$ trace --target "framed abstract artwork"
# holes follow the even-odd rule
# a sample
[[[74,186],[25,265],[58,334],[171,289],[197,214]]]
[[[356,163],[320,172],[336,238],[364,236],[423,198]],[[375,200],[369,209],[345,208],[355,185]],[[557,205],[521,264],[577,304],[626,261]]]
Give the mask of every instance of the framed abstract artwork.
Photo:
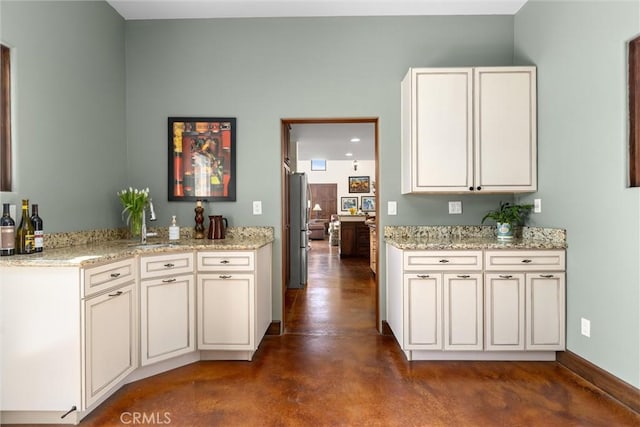
[[[236,201],[236,173],[235,169],[236,137],[237,128],[235,118],[175,117],[168,117],[168,201],[194,201],[198,200],[215,201]]]

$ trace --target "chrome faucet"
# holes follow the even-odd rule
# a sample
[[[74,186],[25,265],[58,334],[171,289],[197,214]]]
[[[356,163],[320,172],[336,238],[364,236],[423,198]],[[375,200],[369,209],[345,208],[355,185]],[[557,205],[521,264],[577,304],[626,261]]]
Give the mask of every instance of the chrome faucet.
[[[142,213],[141,240],[141,244],[147,244],[147,237],[153,237],[159,234],[155,232],[151,233],[147,233],[146,218],[146,208],[143,208]],[[149,221],[156,221],[156,216],[153,204],[151,199],[149,199],[149,206],[150,214]]]

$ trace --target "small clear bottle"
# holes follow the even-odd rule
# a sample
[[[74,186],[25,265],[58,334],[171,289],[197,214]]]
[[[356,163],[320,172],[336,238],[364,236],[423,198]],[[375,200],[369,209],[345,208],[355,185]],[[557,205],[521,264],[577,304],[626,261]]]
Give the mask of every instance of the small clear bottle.
[[[169,240],[179,240],[180,236],[180,228],[176,223],[176,217],[174,214],[172,217],[171,225],[169,228]]]

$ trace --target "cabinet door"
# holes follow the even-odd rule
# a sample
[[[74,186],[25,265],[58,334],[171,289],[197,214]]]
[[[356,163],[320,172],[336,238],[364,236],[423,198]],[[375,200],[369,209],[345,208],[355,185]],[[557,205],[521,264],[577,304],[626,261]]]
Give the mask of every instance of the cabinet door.
[[[120,381],[136,368],[137,363],[136,354],[136,348],[135,319],[135,288],[133,283],[86,300],[84,304],[85,334],[85,407],[90,406],[108,392]]]
[[[526,273],[526,346],[528,350],[565,350],[565,273],[557,273]]]
[[[197,313],[198,323],[198,349],[227,350],[254,350],[255,309],[254,284],[255,280],[253,274],[239,274],[221,273],[219,274],[200,274],[197,279],[198,285],[198,309]]]
[[[498,67],[494,68],[474,68],[475,138],[475,187],[481,191],[498,192],[534,191],[537,187],[536,166],[536,67]]]
[[[525,350],[525,275],[521,273],[486,273],[484,282],[485,290],[485,350]]]
[[[473,122],[472,81],[472,68],[436,69],[412,69],[403,82],[402,141],[404,153],[403,158],[402,173],[410,175],[410,179],[403,179],[402,193],[419,192],[450,192],[469,191],[473,178],[473,153],[472,126]],[[410,120],[411,126],[406,126],[406,120]]]
[[[419,350],[442,350],[442,273],[433,274],[419,273],[418,274],[404,274],[404,302],[405,342],[402,349]]]
[[[141,365],[146,365],[187,353],[195,351],[195,285],[194,274],[177,276],[169,276],[159,279],[145,280],[141,282]]]
[[[483,290],[481,273],[465,273],[463,274],[444,274],[444,350],[483,350]]]

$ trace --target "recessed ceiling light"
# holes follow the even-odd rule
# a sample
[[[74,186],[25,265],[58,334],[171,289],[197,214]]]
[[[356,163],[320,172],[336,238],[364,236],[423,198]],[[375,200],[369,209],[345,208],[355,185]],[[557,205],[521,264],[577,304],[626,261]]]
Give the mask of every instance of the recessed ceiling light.
[[[346,155],[345,156],[349,157],[353,156],[353,153],[349,152],[348,152],[344,154]]]
[[[360,138],[354,137],[355,138],[351,138],[350,141],[351,142],[360,142]]]

